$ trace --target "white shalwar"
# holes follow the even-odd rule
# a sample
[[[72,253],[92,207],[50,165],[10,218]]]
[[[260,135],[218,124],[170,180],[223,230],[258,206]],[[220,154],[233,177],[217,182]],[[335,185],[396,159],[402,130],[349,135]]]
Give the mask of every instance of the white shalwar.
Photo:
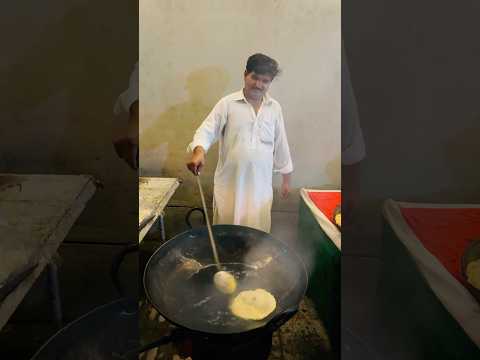
[[[219,140],[219,151],[218,162],[214,178],[214,198],[213,205],[214,211],[213,224],[231,224],[242,225],[258,229],[270,233],[271,221],[271,209],[273,197],[272,178],[273,172],[287,174],[293,171],[292,163],[280,104],[269,96],[265,96],[257,116],[252,105],[248,103],[242,89],[221,99],[197,130],[189,147],[191,152],[197,146],[201,146],[207,151],[215,142]]]

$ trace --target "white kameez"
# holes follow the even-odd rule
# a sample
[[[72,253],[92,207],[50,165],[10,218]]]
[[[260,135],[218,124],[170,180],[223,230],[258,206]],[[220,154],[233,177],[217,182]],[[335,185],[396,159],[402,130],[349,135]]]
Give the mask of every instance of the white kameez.
[[[248,226],[269,232],[271,225],[271,209],[273,197],[272,177],[274,171],[285,175],[293,171],[292,163],[283,119],[282,110],[278,102],[269,96],[265,96],[257,115],[253,107],[245,98],[243,89],[221,99],[197,130],[189,147],[190,152],[197,146],[201,146],[207,151],[215,142],[219,140],[219,156],[214,178],[214,224],[232,224]]]

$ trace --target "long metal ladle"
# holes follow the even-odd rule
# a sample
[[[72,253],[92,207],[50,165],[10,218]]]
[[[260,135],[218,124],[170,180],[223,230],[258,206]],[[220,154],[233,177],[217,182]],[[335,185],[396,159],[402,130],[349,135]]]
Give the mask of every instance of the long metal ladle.
[[[200,175],[199,172],[196,176],[198,185],[200,192],[203,209],[205,213],[207,228],[212,249],[214,258],[217,268],[217,272],[214,276],[214,281],[215,285],[219,291],[229,294],[234,292],[236,288],[236,282],[234,277],[229,272],[223,271],[221,269],[220,263],[216,246],[214,239],[208,214],[204,195],[203,190],[200,179]]]

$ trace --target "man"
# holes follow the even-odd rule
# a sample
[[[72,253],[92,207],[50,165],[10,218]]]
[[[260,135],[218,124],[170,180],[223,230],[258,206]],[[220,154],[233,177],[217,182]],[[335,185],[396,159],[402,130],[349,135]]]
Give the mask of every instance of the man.
[[[126,128],[121,129],[120,134],[114,137],[113,142],[117,155],[125,161],[132,169],[137,170],[139,161],[138,141],[139,119],[139,96],[138,87],[139,77],[138,62],[137,62],[131,75],[130,76],[128,89],[123,92],[118,98],[114,107],[114,114],[118,116],[123,113],[128,113],[128,122]]]
[[[234,224],[248,226],[269,232],[271,225],[271,207],[273,198],[272,179],[273,172],[280,173],[282,177],[281,195],[286,198],[290,190],[290,178],[293,168],[281,108],[278,102],[269,96],[267,92],[273,80],[279,72],[278,64],[274,59],[262,54],[254,54],[248,58],[244,75],[244,88],[221,99],[197,130],[189,147],[192,154],[187,166],[193,174],[199,175],[205,163],[205,154],[215,142],[219,141],[219,156],[214,178],[214,224]]]

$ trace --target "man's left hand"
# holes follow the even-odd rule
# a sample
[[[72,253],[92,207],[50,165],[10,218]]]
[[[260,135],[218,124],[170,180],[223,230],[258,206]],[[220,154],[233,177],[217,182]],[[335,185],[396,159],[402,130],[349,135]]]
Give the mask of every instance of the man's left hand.
[[[287,174],[282,174],[282,178],[281,193],[282,198],[285,199],[288,197],[290,191],[290,187],[291,173]]]
[[[290,184],[287,182],[283,182],[281,188],[281,195],[283,199],[286,199],[288,196],[290,192]]]

